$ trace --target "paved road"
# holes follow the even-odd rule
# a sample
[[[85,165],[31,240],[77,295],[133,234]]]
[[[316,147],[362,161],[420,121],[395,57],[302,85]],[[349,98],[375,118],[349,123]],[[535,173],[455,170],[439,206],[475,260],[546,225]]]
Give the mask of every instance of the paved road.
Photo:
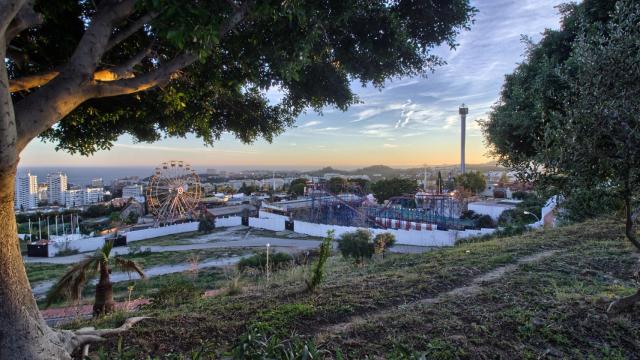
[[[276,238],[259,236],[249,236],[245,238],[240,238],[233,240],[214,240],[210,242],[200,242],[191,244],[162,246],[154,245],[144,245],[140,247],[140,251],[162,252],[171,251],[184,251],[205,249],[226,248],[251,247],[265,247],[268,242],[275,251],[294,252],[302,251],[317,248],[321,242],[316,240],[303,240]],[[42,258],[24,257],[25,263],[75,264],[85,258],[89,253],[79,254],[61,257]],[[112,250],[114,255],[119,255],[128,254],[130,250],[128,247],[119,247]]]
[[[166,265],[162,265],[146,268],[144,270],[146,276],[151,277],[163,275],[172,273],[183,272],[191,269],[192,265],[189,263],[179,263],[181,264]],[[198,269],[234,265],[240,261],[244,257],[249,255],[245,255],[243,256],[234,256],[225,258],[211,259],[198,263]],[[48,290],[52,287],[56,280],[49,280],[32,284],[32,289],[33,293],[36,298],[41,298],[45,296]],[[141,278],[138,274],[134,272],[130,273],[122,272],[115,272],[111,274],[111,281],[114,283]],[[90,283],[95,284],[97,283],[97,279],[93,279]]]

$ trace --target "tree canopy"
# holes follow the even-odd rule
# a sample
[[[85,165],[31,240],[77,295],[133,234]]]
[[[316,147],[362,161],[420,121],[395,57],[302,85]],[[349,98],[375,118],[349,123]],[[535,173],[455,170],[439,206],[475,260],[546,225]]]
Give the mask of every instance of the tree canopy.
[[[459,186],[468,191],[474,194],[481,192],[486,188],[486,180],[484,176],[479,172],[467,172],[457,176],[455,179],[455,185]]]
[[[466,0],[449,1],[436,4],[419,1],[243,1],[209,1],[139,0],[90,2],[66,0],[36,2],[34,9],[41,15],[41,25],[18,34],[13,40],[7,54],[12,96],[16,105],[16,116],[20,119],[22,106],[65,76],[91,77],[81,93],[68,94],[77,99],[77,106],[30,134],[56,143],[59,149],[85,154],[110,147],[119,136],[126,133],[141,141],[154,141],[166,136],[184,136],[193,133],[210,145],[227,131],[244,142],[251,142],[260,136],[270,141],[307,108],[319,110],[328,105],[344,109],[358,100],[349,87],[353,81],[381,86],[389,77],[416,75],[435,68],[443,62],[429,51],[437,44],[455,45],[455,34],[468,26],[473,9]],[[77,51],[90,35],[103,37],[94,47],[95,54],[81,54]],[[273,88],[284,94],[281,103],[269,103],[265,92]],[[88,55],[74,64],[70,60],[81,55]]]
[[[382,203],[393,197],[405,195],[414,195],[417,191],[417,184],[415,180],[398,178],[391,178],[377,181],[371,185],[372,192],[379,203]]]

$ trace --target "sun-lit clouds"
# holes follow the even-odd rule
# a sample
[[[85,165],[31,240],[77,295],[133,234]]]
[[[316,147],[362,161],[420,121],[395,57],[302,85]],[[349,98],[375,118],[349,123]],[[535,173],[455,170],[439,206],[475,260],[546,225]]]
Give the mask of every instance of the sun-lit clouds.
[[[399,146],[396,144],[385,143],[384,145],[383,143],[383,148],[396,148]]]

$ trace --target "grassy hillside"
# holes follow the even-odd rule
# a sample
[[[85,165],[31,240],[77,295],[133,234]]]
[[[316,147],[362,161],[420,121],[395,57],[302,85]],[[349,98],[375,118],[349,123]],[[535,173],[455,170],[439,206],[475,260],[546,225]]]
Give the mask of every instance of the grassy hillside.
[[[330,259],[326,282],[314,293],[304,292],[304,278],[308,270],[300,267],[275,274],[267,284],[264,278],[245,278],[245,291],[240,295],[206,298],[174,308],[144,311],[153,318],[142,322],[121,339],[112,338],[103,350],[127,358],[143,358],[147,355],[160,358],[170,358],[200,350],[203,358],[218,358],[231,355],[231,349],[240,343],[245,350],[245,359],[284,354],[283,348],[295,353],[303,350],[305,345],[320,358],[363,358],[418,359],[422,357],[443,359],[464,358],[638,358],[640,353],[640,312],[613,316],[606,313],[606,306],[615,297],[629,295],[637,289],[631,274],[640,259],[622,238],[623,230],[615,221],[599,220],[544,232],[533,232],[522,236],[469,243],[418,255],[391,255],[359,267],[337,256]],[[97,326],[114,326],[129,314],[117,314],[97,322]],[[537,255],[539,260],[523,257]]]

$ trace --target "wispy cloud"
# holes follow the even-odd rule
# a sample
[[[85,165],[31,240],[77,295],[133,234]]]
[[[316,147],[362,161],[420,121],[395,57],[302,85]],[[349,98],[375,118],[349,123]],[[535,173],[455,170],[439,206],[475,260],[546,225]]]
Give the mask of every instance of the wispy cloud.
[[[384,145],[383,143],[383,148],[396,148],[399,146],[396,144],[385,143]]]
[[[305,128],[312,127],[318,125],[322,123],[323,122],[315,120],[313,121],[309,121],[297,127],[301,128]]]

